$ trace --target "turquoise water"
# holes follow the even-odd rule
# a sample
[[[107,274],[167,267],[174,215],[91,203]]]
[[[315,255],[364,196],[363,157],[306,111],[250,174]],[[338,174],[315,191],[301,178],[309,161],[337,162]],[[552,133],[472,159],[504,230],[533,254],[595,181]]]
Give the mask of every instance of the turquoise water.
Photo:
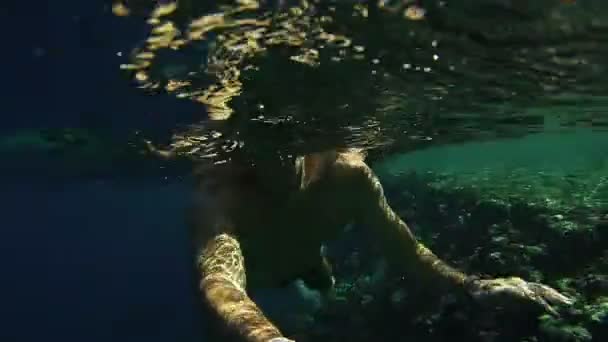
[[[378,173],[395,175],[410,170],[425,172],[469,173],[490,170],[507,172],[511,170],[523,169],[532,172],[550,171],[574,174],[604,167],[608,157],[607,143],[608,134],[587,129],[580,129],[575,131],[558,133],[542,133],[531,135],[521,138],[510,138],[474,143],[468,143],[456,145],[448,145],[414,152],[390,158],[377,164]]]
[[[426,245],[447,262],[465,270],[493,276],[515,275],[547,283],[577,299],[577,305],[560,318],[494,316],[466,303],[425,307],[409,287],[415,280],[401,279],[385,267],[381,249],[363,227],[345,227],[343,237],[326,243],[334,266],[339,300],[330,303],[298,282],[286,288],[252,289],[252,295],[270,317],[299,341],[590,341],[604,341],[608,335],[608,125],[607,76],[608,6],[601,1],[525,1],[475,0],[447,2],[429,1],[386,1],[381,9],[370,6],[374,1],[259,2],[255,1],[181,2],[173,12],[156,18],[149,2],[127,1],[131,15],[119,18],[133,26],[124,34],[135,37],[113,57],[112,73],[130,88],[128,96],[111,98],[93,95],[99,103],[116,101],[135,112],[138,107],[154,108],[121,127],[124,114],[107,114],[109,124],[56,125],[28,127],[0,136],[0,152],[11,161],[2,168],[6,181],[7,258],[22,260],[9,268],[14,296],[9,302],[16,329],[8,331],[7,341],[39,340],[27,321],[37,321],[46,338],[105,341],[209,340],[208,317],[201,310],[190,269],[191,255],[184,212],[192,186],[191,161],[222,164],[244,156],[253,164],[276,160],[290,162],[298,155],[341,147],[363,148],[384,186],[390,203]],[[178,161],[163,162],[146,155],[144,140],[184,157]],[[41,268],[40,276],[25,271]],[[154,107],[159,99],[172,103]]]

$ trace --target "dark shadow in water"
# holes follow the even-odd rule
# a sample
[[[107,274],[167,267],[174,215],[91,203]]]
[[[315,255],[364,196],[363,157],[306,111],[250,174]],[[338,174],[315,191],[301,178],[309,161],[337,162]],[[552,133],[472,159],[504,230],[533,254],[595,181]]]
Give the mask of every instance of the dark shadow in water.
[[[130,187],[113,185],[108,183],[81,183],[43,187],[12,183],[6,178],[2,185],[3,190],[0,202],[3,219],[0,242],[0,252],[4,261],[2,289],[4,317],[0,337],[2,341],[37,341],[50,339],[60,341],[202,341],[203,323],[189,270],[190,260],[185,227],[182,223],[186,189],[182,184],[163,185],[152,183]]]

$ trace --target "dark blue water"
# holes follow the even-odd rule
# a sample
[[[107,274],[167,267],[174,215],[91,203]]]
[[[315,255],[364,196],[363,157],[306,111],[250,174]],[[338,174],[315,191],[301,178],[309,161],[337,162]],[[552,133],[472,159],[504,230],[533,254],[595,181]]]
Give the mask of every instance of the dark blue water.
[[[94,179],[49,184],[4,176],[0,181],[0,210],[3,218],[0,230],[0,253],[2,257],[2,319],[0,340],[9,342],[50,340],[75,341],[188,341],[201,340],[201,320],[190,272],[190,256],[181,214],[186,197],[184,185],[148,180],[145,184],[121,185]],[[134,42],[142,38],[144,31],[141,20],[120,20],[110,14],[105,1],[70,1],[57,2],[8,2],[8,10],[1,15],[5,25],[20,34],[7,34],[2,55],[5,59],[1,134],[11,134],[25,128],[56,127],[101,127],[113,132],[118,138],[139,125],[155,125],[155,111],[164,108],[185,112],[189,109],[187,103],[165,98],[154,99],[136,91],[122,75],[116,72],[121,59],[116,52],[128,52]]]
[[[45,187],[40,185],[30,186],[21,182],[9,184],[6,178],[3,182],[2,205],[3,219],[1,240],[4,275],[2,284],[4,321],[1,333],[3,341],[34,341],[48,338],[69,341],[85,340],[94,341],[159,341],[174,340],[189,341],[200,340],[202,325],[194,284],[191,276],[189,247],[182,219],[187,190],[180,184],[163,185],[153,182],[129,186],[100,182],[80,182]]]
[[[0,256],[4,260],[2,289],[4,321],[0,336],[3,341],[36,341],[49,338],[66,341],[205,341],[209,330],[196,288],[190,246],[183,216],[190,191],[185,182],[170,183],[158,181],[138,182],[128,185],[107,181],[87,181],[48,185],[24,183],[22,178],[14,182],[5,178],[2,183],[3,192],[0,204],[4,216],[0,241]],[[281,290],[257,290],[253,295],[272,318],[292,323],[300,313],[304,314],[318,307],[316,298],[303,298],[295,286]]]

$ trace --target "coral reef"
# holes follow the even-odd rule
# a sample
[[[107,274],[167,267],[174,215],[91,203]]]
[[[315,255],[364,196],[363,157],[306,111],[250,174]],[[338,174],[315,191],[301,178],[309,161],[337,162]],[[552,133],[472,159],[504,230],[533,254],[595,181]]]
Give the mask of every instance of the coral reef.
[[[374,240],[365,227],[350,226],[345,229],[345,238],[328,246],[328,255],[334,261],[337,280],[335,297],[316,315],[314,325],[298,340],[305,341],[444,341],[453,340],[482,341],[603,341],[608,339],[608,200],[608,166],[604,163],[599,163],[581,175],[555,169],[549,172],[514,169],[481,170],[469,173],[453,173],[413,172],[383,177],[387,194],[392,204],[407,221],[420,239],[440,256],[454,265],[470,272],[496,277],[514,275],[530,280],[544,282],[576,298],[576,305],[564,309],[559,318],[546,315],[527,316],[498,309],[481,309],[468,299],[455,297],[437,298],[417,287],[415,279],[404,279],[398,274],[393,274],[384,265],[380,248],[373,243],[361,243]]]

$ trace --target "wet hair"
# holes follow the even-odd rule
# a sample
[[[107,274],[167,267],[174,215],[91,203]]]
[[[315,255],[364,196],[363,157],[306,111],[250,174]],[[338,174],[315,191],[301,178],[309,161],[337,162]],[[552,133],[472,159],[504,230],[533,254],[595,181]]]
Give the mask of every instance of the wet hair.
[[[187,26],[172,21],[173,12],[149,19],[153,26],[150,37],[133,54],[133,62],[123,67],[131,71],[142,89],[162,92],[201,103],[207,111],[208,119],[174,127],[168,149],[178,154],[197,160],[226,161],[236,157],[254,160],[290,159],[295,156],[332,149],[353,148],[369,149],[390,144],[397,133],[415,136],[422,126],[404,110],[403,86],[415,87],[415,81],[401,79],[403,56],[387,57],[384,45],[390,45],[392,50],[406,51],[402,33],[378,44],[379,35],[385,35],[385,25],[402,25],[404,16],[392,13],[376,17],[364,7],[349,3],[289,1],[287,7],[276,11],[263,6],[250,6],[249,2],[235,3],[218,11],[191,20]]]
[[[149,20],[153,25],[150,37],[133,54],[133,63],[123,67],[132,71],[141,88],[148,90],[160,90],[204,104],[209,116],[208,120],[175,127],[169,150],[196,159],[228,160],[234,156],[249,156],[253,159],[283,158],[337,148],[364,147],[378,143],[378,122],[375,118],[375,100],[381,89],[373,69],[352,44],[348,37],[324,31],[322,9],[302,1],[302,6],[278,12],[236,5],[218,13],[204,15],[180,30],[171,18],[176,16],[177,8]],[[205,63],[191,63],[197,57]]]

